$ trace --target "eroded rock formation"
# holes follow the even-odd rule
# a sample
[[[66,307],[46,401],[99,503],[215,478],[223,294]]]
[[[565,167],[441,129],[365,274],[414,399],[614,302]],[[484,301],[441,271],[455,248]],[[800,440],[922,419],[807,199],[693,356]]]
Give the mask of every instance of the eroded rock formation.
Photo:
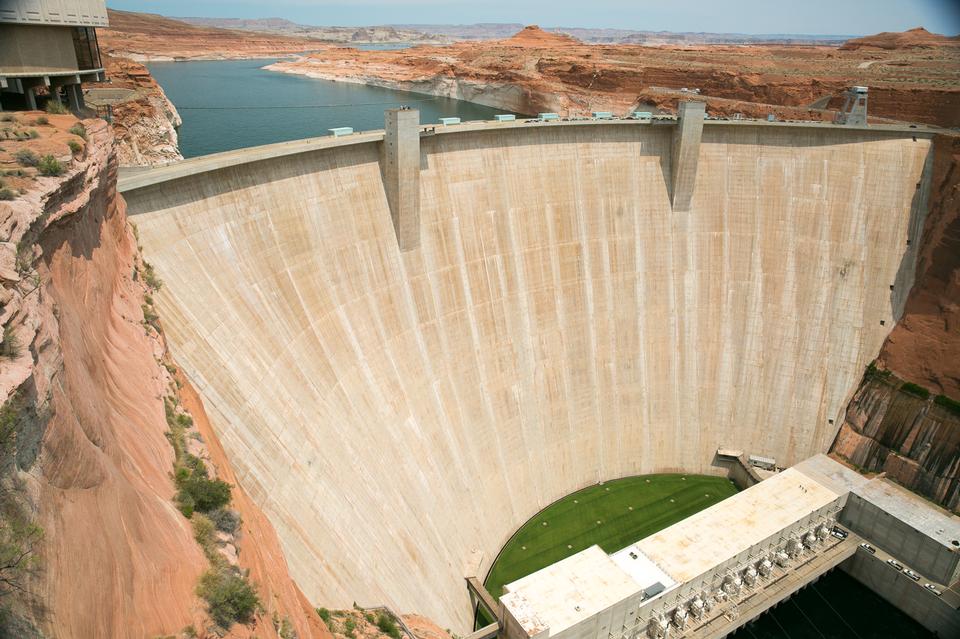
[[[845,420],[830,451],[849,461],[865,472],[884,472],[888,477],[937,502],[956,511],[960,505],[960,415],[935,403],[931,398],[924,399],[901,389],[901,381],[878,373],[869,373],[847,408]]]
[[[153,78],[145,66],[128,58],[104,55],[104,63],[109,79],[108,83],[89,85],[95,101],[101,91],[116,95],[116,92],[126,90],[118,100],[98,98],[111,107],[111,122],[115,137],[117,158],[121,166],[149,166],[160,165],[183,159],[179,150],[177,128],[182,122],[176,108]]]
[[[36,553],[40,565],[26,577],[30,598],[14,605],[12,636],[84,639],[167,635],[190,625],[201,631],[207,624],[203,603],[194,592],[205,562],[187,520],[173,505],[172,458],[162,397],[169,392],[171,378],[160,362],[166,349],[162,337],[143,323],[144,284],[138,279],[139,254],[115,185],[117,165],[110,129],[102,120],[84,120],[87,143],[81,150],[71,151],[66,142],[81,139],[65,130],[78,124],[72,116],[43,116],[39,113],[18,113],[12,123],[48,121],[37,139],[5,143],[0,162],[7,164],[19,146],[43,149],[62,164],[63,175],[39,176],[33,167],[22,167],[13,202],[0,202],[0,228],[6,241],[2,273],[4,344],[0,367],[4,403],[17,394],[16,479],[23,485],[22,496],[44,533]],[[234,626],[231,637],[278,637],[272,615],[289,619],[301,639],[329,636],[286,573],[286,566],[269,523],[239,491],[236,506],[244,519],[240,562],[257,580],[264,609],[252,626]],[[227,463],[218,458],[219,471],[232,479]]]
[[[920,49],[837,48],[820,46],[690,46],[586,45],[568,36],[528,27],[513,37],[497,41],[463,42],[444,47],[424,46],[398,51],[362,51],[334,48],[267,67],[274,70],[320,78],[356,82],[464,99],[525,114],[551,110],[571,115],[589,114],[592,109],[624,113],[634,105],[674,106],[678,99],[691,97],[679,89],[698,89],[711,114],[725,115],[740,112],[748,116],[775,113],[782,118],[831,118],[841,92],[854,83],[870,86],[870,112],[878,117],[952,126],[960,125],[960,44],[952,39],[929,40],[930,46]]]

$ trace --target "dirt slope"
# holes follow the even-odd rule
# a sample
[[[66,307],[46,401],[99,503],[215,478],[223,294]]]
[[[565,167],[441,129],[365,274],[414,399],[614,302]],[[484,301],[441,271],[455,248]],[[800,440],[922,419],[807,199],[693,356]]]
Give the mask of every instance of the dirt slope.
[[[238,31],[195,25],[153,14],[108,10],[110,28],[97,30],[102,52],[144,60],[197,59],[224,59],[258,57],[275,57],[324,48],[322,43],[312,39],[246,31]]]

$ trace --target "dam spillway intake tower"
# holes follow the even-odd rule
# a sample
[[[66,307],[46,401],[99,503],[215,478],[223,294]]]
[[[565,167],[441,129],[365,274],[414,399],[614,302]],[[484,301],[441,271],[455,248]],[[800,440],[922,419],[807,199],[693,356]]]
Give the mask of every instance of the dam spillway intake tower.
[[[166,284],[154,297],[173,356],[199,392],[241,484],[273,522],[297,583],[311,600],[333,606],[373,602],[419,612],[463,634],[473,621],[463,563],[477,551],[481,576],[516,529],[550,502],[602,480],[660,472],[721,473],[713,463],[718,445],[752,451],[788,467],[828,448],[859,380],[903,310],[913,276],[930,182],[931,133],[904,127],[704,120],[698,145],[677,130],[677,120],[624,120],[476,122],[417,130],[418,153],[395,153],[397,171],[419,166],[419,193],[394,191],[383,131],[303,140],[208,156],[120,176],[120,188],[148,259]],[[686,209],[679,204],[679,176],[692,187]],[[697,165],[674,160],[674,144]],[[371,527],[370,512],[393,514]]]

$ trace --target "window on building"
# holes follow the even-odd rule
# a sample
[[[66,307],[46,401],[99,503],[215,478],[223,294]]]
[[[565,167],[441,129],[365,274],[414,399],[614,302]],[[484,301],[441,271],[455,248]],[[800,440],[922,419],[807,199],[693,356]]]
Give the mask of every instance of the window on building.
[[[82,70],[89,69],[98,69],[102,67],[97,37],[95,28],[89,27],[77,27],[73,29],[73,39],[78,65],[78,69]]]

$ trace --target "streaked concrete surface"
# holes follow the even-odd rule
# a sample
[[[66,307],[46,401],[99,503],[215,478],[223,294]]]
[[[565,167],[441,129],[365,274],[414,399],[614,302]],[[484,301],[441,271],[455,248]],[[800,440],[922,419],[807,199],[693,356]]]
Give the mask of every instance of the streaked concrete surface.
[[[785,467],[828,447],[857,380],[900,314],[910,286],[923,218],[930,139],[906,130],[719,123],[705,125],[689,212],[670,211],[670,125],[602,123],[462,125],[421,139],[420,247],[399,252],[379,166],[379,133],[278,145],[185,162],[125,177],[124,191],[146,253],[166,285],[155,296],[172,351],[200,391],[239,479],[276,525],[293,574],[310,600],[332,608],[381,601],[400,611],[417,611],[462,634],[472,623],[462,566],[473,550],[482,550],[481,576],[518,525],[555,499],[599,480],[660,471],[720,472],[711,465],[718,445],[774,457]]]

